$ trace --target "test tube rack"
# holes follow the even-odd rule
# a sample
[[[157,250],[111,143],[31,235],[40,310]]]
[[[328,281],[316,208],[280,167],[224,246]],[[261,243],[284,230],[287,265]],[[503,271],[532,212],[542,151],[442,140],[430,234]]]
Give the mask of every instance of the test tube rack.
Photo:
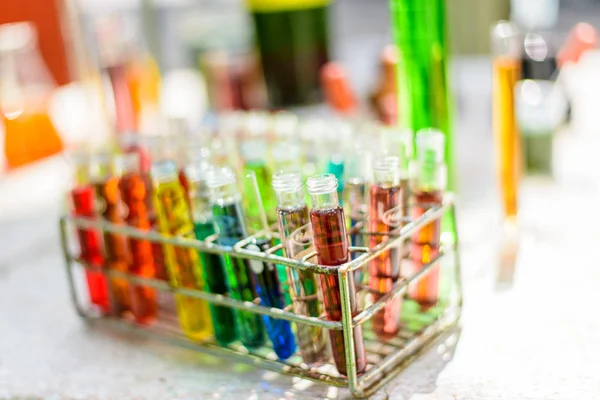
[[[339,387],[347,387],[355,397],[366,397],[374,393],[393,378],[431,345],[458,326],[462,308],[462,294],[457,231],[451,244],[443,244],[438,256],[413,275],[401,277],[387,294],[370,304],[366,304],[354,318],[350,312],[349,276],[359,269],[367,267],[370,260],[405,242],[427,225],[450,212],[454,218],[455,208],[452,195],[447,193],[441,205],[432,206],[419,218],[409,220],[399,231],[374,248],[350,247],[350,251],[357,254],[353,260],[334,269],[309,262],[315,255],[314,250],[298,261],[273,254],[282,248],[279,244],[263,252],[248,251],[243,248],[256,237],[271,233],[260,232],[239,242],[231,248],[216,245],[216,234],[202,241],[166,236],[121,225],[115,225],[100,219],[90,219],[65,216],[60,219],[61,238],[70,293],[77,313],[87,322],[99,321],[135,331],[166,342],[207,354],[249,364],[280,373]],[[258,302],[243,302],[228,297],[199,290],[176,288],[164,281],[142,277],[107,269],[99,265],[91,265],[77,257],[71,249],[69,232],[72,227],[104,231],[164,244],[196,249],[200,251],[268,262],[318,274],[338,274],[341,293],[342,321],[334,321],[297,314],[289,307],[283,310],[261,306]],[[177,293],[205,300],[214,304],[290,321],[296,323],[343,331],[348,376],[340,376],[332,364],[310,369],[297,354],[284,361],[279,360],[268,346],[257,350],[248,350],[240,344],[223,347],[212,341],[198,343],[187,339],[179,329],[174,314],[169,318],[160,318],[152,325],[139,325],[132,321],[100,313],[87,303],[76,284],[75,266],[104,273],[107,278],[114,277],[151,287],[161,292]],[[437,305],[427,311],[402,312],[402,329],[395,338],[381,342],[369,327],[369,320],[390,302],[405,294],[410,286],[424,278],[437,265],[447,269],[448,273],[439,275],[450,279],[451,284],[444,299],[440,298]],[[357,374],[352,330],[356,325],[362,325],[368,365],[365,373]],[[368,285],[357,285],[358,295],[369,293]],[[362,232],[366,236],[374,233]]]

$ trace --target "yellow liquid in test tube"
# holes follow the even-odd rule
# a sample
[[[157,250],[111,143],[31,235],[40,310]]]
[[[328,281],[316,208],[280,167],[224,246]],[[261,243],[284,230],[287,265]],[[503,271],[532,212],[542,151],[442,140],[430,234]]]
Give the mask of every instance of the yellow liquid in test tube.
[[[500,186],[500,192],[506,220],[516,220],[518,208],[517,202],[520,173],[520,139],[516,119],[514,101],[514,88],[516,83],[520,78],[520,65],[518,60],[500,57],[494,60],[493,65],[493,115],[494,137],[496,152],[496,163]]]
[[[183,237],[190,239],[195,238],[189,210],[181,185],[178,179],[176,165],[171,162],[160,162],[152,167],[154,190],[154,199],[160,231],[163,235]],[[164,254],[171,284],[175,287],[204,290],[205,286],[199,254],[195,249],[179,247],[171,245],[164,245]],[[203,341],[213,336],[213,329],[209,306],[206,301],[180,294],[175,294],[175,300],[181,327],[187,337],[195,341]]]

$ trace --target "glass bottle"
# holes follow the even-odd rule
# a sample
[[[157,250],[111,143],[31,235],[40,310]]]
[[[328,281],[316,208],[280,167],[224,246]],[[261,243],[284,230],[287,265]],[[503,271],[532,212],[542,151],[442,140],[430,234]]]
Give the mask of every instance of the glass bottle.
[[[171,161],[160,161],[153,163],[151,170],[154,189],[154,198],[160,232],[164,235],[194,239],[194,228],[192,224],[189,209],[179,180],[177,165]],[[197,251],[191,248],[185,248],[167,244],[163,249],[171,286],[204,290],[205,286],[199,257]],[[205,340],[212,336],[213,330],[207,301],[176,293],[175,298],[177,310],[181,326],[185,334],[192,340],[198,341]]]
[[[316,251],[319,264],[334,267],[347,263],[350,259],[344,212],[338,201],[337,188],[337,179],[331,174],[315,175],[307,180],[307,185],[312,201],[313,208],[310,213],[310,217]],[[321,287],[324,299],[325,313],[328,319],[334,321],[342,321],[341,299],[339,278],[337,273],[330,275],[320,275]],[[334,359],[338,372],[343,375],[347,375],[347,361],[345,357],[345,351],[343,331],[332,329],[329,333]],[[366,357],[362,334],[362,328],[359,324],[353,329],[356,363],[356,369],[358,373],[364,372],[366,365]],[[350,311],[354,317],[358,312],[353,274],[348,274],[348,278],[350,297]]]
[[[254,20],[255,36],[260,53],[270,104],[275,108],[320,102],[322,96],[319,79],[320,68],[329,60],[329,30],[327,16],[330,0],[310,0],[298,1],[276,0],[248,0],[247,4]]]
[[[273,176],[273,188],[276,192],[279,204],[277,210],[280,239],[284,247],[286,256],[293,259],[300,259],[311,246],[312,240],[309,222],[308,208],[304,200],[301,176],[299,172],[282,172]],[[292,299],[293,309],[296,314],[315,317],[320,317],[323,311],[317,278],[312,272],[302,271],[287,267],[286,269],[290,293]],[[309,365],[315,365],[325,362],[330,358],[324,330],[319,327],[297,324],[297,336],[301,354],[305,363]]]
[[[127,224],[135,228],[149,232],[151,228],[149,214],[146,201],[149,189],[146,181],[140,171],[140,159],[137,153],[116,155],[113,164],[114,171],[119,180],[120,197],[125,207],[124,219]],[[155,269],[151,241],[127,237],[127,242],[130,255],[129,273],[143,277],[150,278],[155,278]],[[132,312],[137,322],[141,324],[146,324],[156,319],[157,309],[157,298],[156,291],[151,287],[135,284],[130,285],[132,305]]]
[[[8,168],[15,168],[40,159],[59,153],[63,148],[62,142],[49,116],[49,105],[55,84],[38,50],[36,29],[32,23],[23,22],[0,25],[0,120],[4,125],[5,136],[4,143],[4,150]]]
[[[439,131],[431,128],[417,132],[417,151],[415,159],[411,165],[411,186],[415,204],[412,209],[412,217],[416,219],[420,217],[432,207],[441,205],[446,184],[446,167],[443,156],[445,136]],[[410,256],[411,262],[407,264],[406,272],[403,271],[403,275],[408,277],[413,275],[438,255],[440,247],[440,219],[429,223],[411,237]],[[437,303],[439,282],[439,265],[435,265],[430,272],[417,283],[409,286],[409,297],[417,301],[423,310],[429,309]]]
[[[236,185],[235,175],[228,167],[211,171],[207,182],[211,191],[210,202],[212,211],[214,228],[218,235],[218,243],[223,246],[232,247],[247,235],[241,201],[241,196]],[[251,261],[224,255],[223,260],[233,299],[252,302],[258,297],[251,266]],[[241,342],[248,348],[255,348],[263,345],[265,329],[261,316],[247,311],[236,311]]]

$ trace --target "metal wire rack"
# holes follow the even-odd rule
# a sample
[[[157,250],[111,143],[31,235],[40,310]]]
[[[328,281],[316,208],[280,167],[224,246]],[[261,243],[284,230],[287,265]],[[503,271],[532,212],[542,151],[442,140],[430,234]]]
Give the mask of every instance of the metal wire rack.
[[[115,225],[103,220],[65,216],[60,219],[61,238],[70,292],[76,311],[84,320],[104,322],[211,355],[227,358],[285,374],[339,387],[347,387],[355,397],[367,397],[388,382],[438,338],[458,324],[462,308],[462,295],[457,231],[451,244],[443,244],[438,256],[412,276],[403,276],[388,293],[375,301],[366,301],[361,312],[353,317],[350,311],[349,274],[368,266],[369,261],[394,247],[398,246],[427,225],[449,213],[454,217],[455,209],[452,195],[446,195],[442,204],[431,207],[421,217],[408,221],[398,233],[374,248],[350,247],[350,251],[356,254],[353,260],[334,269],[309,262],[315,255],[314,250],[298,261],[273,254],[281,248],[279,244],[263,252],[250,251],[243,248],[255,238],[271,234],[263,231],[241,241],[232,247],[218,246],[215,234],[203,241],[164,236],[156,232],[149,232],[122,225]],[[319,274],[338,274],[341,294],[342,321],[334,321],[297,314],[289,307],[282,309],[263,307],[258,302],[246,302],[199,290],[174,287],[165,281],[137,276],[89,264],[74,254],[69,243],[69,226],[108,232],[164,244],[196,249],[205,252],[273,263],[300,270],[306,270]],[[307,366],[298,354],[284,361],[279,360],[269,346],[252,351],[237,343],[224,347],[213,341],[193,342],[179,330],[176,314],[164,315],[151,325],[139,325],[132,321],[97,312],[78,291],[74,269],[76,265],[105,274],[106,278],[121,278],[133,283],[155,288],[159,291],[199,298],[214,304],[290,321],[296,323],[343,331],[347,365],[347,376],[340,376],[332,363],[315,368]],[[390,302],[406,293],[410,285],[416,284],[438,266],[442,271],[441,276],[448,283],[434,308],[423,311],[413,302],[405,300],[402,312],[402,328],[395,338],[384,341],[379,340],[370,327],[370,319]],[[365,372],[358,376],[355,357],[353,327],[362,325],[368,365]],[[356,289],[360,298],[369,299],[368,285],[358,285]],[[362,235],[373,235],[363,231]]]

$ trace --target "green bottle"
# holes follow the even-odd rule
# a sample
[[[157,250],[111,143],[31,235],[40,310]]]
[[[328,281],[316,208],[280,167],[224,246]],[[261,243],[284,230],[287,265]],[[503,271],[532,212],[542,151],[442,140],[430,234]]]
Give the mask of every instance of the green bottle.
[[[270,104],[275,108],[314,103],[320,101],[322,97],[320,86],[320,69],[329,59],[329,31],[327,13],[330,0],[246,0],[247,6],[254,20],[255,36],[263,68]]]

